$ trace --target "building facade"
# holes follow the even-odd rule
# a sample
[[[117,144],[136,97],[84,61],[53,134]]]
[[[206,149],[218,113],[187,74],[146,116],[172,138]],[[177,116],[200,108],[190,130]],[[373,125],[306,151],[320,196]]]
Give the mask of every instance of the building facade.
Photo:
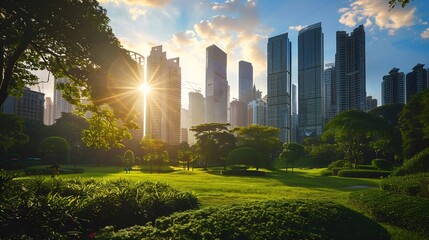
[[[403,72],[399,72],[399,68],[392,68],[392,70],[390,70],[388,75],[383,76],[383,80],[381,84],[382,96],[382,105],[400,103],[404,104],[405,102],[405,75]]]
[[[253,67],[251,63],[249,62],[244,61],[240,61],[239,64],[239,98],[238,100],[247,104],[248,103],[253,100],[253,71]]]
[[[229,90],[227,78],[227,54],[215,45],[212,45],[206,48],[206,92],[205,121],[208,123],[228,123],[228,118]]]
[[[333,63],[328,63],[330,64],[325,64],[324,76],[325,102],[324,100],[325,108],[325,122],[329,122],[336,114],[336,75],[335,64]]]
[[[151,52],[147,59],[147,81],[152,90],[147,97],[146,112],[146,133],[150,135],[153,138],[158,139],[172,145],[180,144],[181,138],[181,71],[179,58],[167,59],[166,54],[162,49],[162,46],[156,46],[151,49]]]
[[[74,106],[66,101],[63,97],[62,91],[55,88],[54,89],[54,100],[53,104],[54,108],[54,114],[53,112],[54,118],[54,122],[61,117],[62,112],[69,113],[70,113],[74,110]],[[55,85],[58,84],[65,84],[69,81],[68,80],[67,78],[59,78],[55,79]]]
[[[267,46],[267,105],[268,109],[267,114],[267,125],[281,129],[280,130],[280,137],[283,142],[290,142],[291,134],[291,57],[291,43],[288,37],[288,32],[280,35],[269,38]]]
[[[414,68],[413,66],[412,72],[408,73],[406,76],[406,101],[409,102],[412,97],[416,94],[423,91],[428,88],[428,71],[424,68],[424,64],[422,64],[418,63]]]
[[[292,85],[291,104],[291,113],[292,111],[291,118],[291,142],[298,142],[298,112],[297,93],[297,85],[293,84]]]
[[[314,24],[300,30],[298,36],[298,93],[299,115],[299,129],[298,134],[299,142],[301,142],[307,137],[321,136],[323,129],[325,117],[324,116],[324,40],[321,23]]]
[[[244,102],[237,100],[233,100],[230,104],[231,111],[230,122],[232,128],[235,127],[243,127],[248,126],[248,104]]]
[[[33,91],[30,88],[26,87],[23,90],[23,95],[19,98],[12,96],[8,96],[3,106],[3,113],[13,114],[19,116],[23,118],[31,121],[43,123],[44,117],[44,93]]]
[[[194,126],[199,125],[205,123],[205,100],[203,96],[200,92],[196,91],[198,92],[190,92],[188,93],[189,99],[188,111],[189,119],[188,124],[190,129]],[[189,144],[193,144],[197,142],[194,136],[194,132],[190,132],[189,134],[188,141]]]
[[[267,125],[267,108],[268,110],[266,99],[258,99],[251,101],[248,105],[248,121],[249,125],[253,124],[262,125]]]
[[[366,106],[366,62],[365,39],[364,25],[361,25],[357,28],[349,35],[346,31],[336,31],[336,53],[335,57],[336,79],[336,112],[337,114],[343,111],[348,110],[355,109],[364,111]]]
[[[51,97],[46,97],[45,100],[44,117],[44,121],[43,119],[44,124],[49,126],[54,124],[54,107],[53,102]]]

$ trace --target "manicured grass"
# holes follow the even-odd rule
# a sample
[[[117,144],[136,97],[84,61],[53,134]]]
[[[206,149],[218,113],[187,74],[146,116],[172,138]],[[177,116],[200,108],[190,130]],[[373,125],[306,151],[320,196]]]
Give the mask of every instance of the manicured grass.
[[[119,178],[158,181],[164,182],[179,190],[193,192],[197,196],[201,203],[202,207],[213,206],[258,200],[267,200],[287,198],[288,199],[306,199],[329,200],[341,203],[347,205],[348,196],[350,192],[356,191],[362,188],[378,186],[378,179],[358,179],[320,176],[321,169],[314,169],[306,170],[296,169],[293,175],[290,173],[269,171],[265,176],[252,177],[238,176],[229,176],[221,175],[222,168],[213,168],[206,172],[199,168],[192,171],[186,171],[181,168],[175,168],[175,171],[170,173],[151,173],[136,171],[126,174],[121,167],[110,167],[78,166],[84,168],[85,172],[81,174],[62,175],[61,178],[79,177],[86,178],[104,178],[115,179]]]

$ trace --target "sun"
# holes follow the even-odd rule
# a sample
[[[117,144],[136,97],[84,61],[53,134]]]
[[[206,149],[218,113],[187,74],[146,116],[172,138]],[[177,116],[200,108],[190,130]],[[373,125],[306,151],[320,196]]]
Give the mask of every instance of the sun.
[[[150,86],[144,83],[145,84],[142,84],[139,86],[139,90],[144,94],[148,94],[150,91]]]

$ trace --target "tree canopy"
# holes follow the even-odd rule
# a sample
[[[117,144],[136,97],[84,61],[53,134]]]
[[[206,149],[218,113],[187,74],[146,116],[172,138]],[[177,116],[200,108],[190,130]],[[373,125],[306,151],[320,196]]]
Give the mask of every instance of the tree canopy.
[[[24,121],[16,115],[6,114],[0,112],[0,154],[5,153],[7,149],[14,145],[19,144],[23,144],[28,142],[28,136],[24,132]]]

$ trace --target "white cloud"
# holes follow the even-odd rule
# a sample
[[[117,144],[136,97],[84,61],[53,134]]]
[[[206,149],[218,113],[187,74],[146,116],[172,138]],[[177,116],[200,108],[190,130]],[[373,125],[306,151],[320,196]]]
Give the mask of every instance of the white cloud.
[[[429,28],[428,28],[423,32],[421,33],[421,37],[424,39],[429,39]]]
[[[129,9],[129,14],[130,12],[131,17],[134,21],[137,20],[138,17],[145,15],[147,11],[144,9],[139,8],[135,7],[133,7]]]
[[[289,26],[289,30],[293,30],[300,31],[302,29],[306,27],[307,26],[296,25],[298,26]]]
[[[392,35],[399,29],[404,27],[408,27],[414,25],[416,8],[395,8],[390,11],[388,7],[384,1],[362,0],[355,0],[350,4],[350,8],[343,8],[339,9],[339,12],[342,13],[339,22],[349,27],[354,27],[359,24],[365,24],[366,26],[370,26],[373,24],[377,25],[380,29],[384,29],[388,30],[389,34]]]

